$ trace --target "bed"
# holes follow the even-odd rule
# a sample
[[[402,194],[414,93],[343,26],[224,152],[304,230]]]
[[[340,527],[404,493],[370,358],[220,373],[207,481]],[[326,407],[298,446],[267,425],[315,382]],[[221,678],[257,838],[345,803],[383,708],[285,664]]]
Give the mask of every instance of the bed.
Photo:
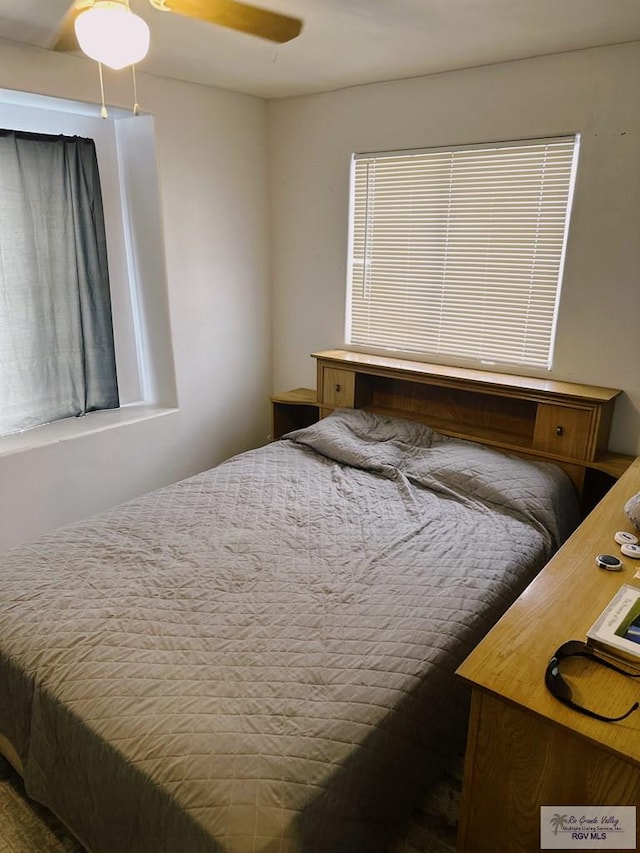
[[[567,476],[553,464],[531,462],[442,434],[420,423],[348,408],[203,473],[9,551],[0,557],[0,748],[24,777],[27,792],[55,812],[91,852],[262,853],[298,851],[385,851],[447,759],[463,747],[468,713],[467,687],[453,675],[456,668],[579,522],[575,490]]]

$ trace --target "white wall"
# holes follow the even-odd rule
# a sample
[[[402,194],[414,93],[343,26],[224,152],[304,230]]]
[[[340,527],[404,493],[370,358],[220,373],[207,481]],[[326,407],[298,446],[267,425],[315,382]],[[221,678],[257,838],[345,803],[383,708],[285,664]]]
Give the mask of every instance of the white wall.
[[[142,110],[155,115],[171,331],[179,411],[151,420],[116,427],[39,448],[0,456],[0,549],[9,546],[205,468],[234,453],[263,442],[268,434],[268,397],[271,387],[265,102],[215,89],[151,77],[139,72],[138,93]],[[99,97],[97,65],[84,59],[0,42],[0,87],[92,102]],[[105,75],[107,100],[124,108],[131,103],[131,78],[126,73]]]
[[[315,364],[310,352],[343,344],[349,165],[352,152],[437,146],[582,133],[582,145],[558,324],[557,344],[552,377],[623,389],[626,393],[617,403],[611,445],[616,451],[640,454],[640,116],[637,82],[640,78],[640,43],[513,62],[386,84],[368,85],[331,93],[268,102],[274,299],[274,384],[277,391],[302,385],[315,386]]]

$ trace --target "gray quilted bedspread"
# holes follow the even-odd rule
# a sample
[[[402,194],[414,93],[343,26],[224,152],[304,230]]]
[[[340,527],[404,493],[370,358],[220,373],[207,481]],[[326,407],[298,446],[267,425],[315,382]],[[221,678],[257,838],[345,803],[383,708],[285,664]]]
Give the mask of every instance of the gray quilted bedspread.
[[[524,462],[472,444],[443,438],[424,426],[346,410],[284,440],[234,458],[213,469],[10,551],[0,558],[0,731],[20,755],[28,792],[54,809],[90,850],[105,853],[279,852],[370,853],[383,850],[446,756],[463,743],[468,693],[453,671],[539,569],[578,520],[572,488],[558,468]]]

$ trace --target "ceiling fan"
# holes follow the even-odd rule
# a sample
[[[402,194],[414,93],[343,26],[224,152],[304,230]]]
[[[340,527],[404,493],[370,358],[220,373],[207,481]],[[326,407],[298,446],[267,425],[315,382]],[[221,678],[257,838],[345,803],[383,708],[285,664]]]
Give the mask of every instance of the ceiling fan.
[[[196,19],[279,43],[284,43],[296,37],[301,31],[302,21],[298,19],[234,0],[149,0],[150,5],[158,11],[172,13],[189,18]],[[79,46],[75,28],[76,19],[89,10],[108,11],[123,11],[130,13],[129,0],[76,0],[69,9],[54,40],[54,49],[60,51],[77,50]]]

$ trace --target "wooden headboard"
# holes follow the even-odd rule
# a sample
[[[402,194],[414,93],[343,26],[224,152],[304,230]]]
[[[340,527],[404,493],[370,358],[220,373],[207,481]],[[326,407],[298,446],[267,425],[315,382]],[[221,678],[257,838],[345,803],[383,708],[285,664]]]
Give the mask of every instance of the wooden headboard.
[[[378,413],[419,420],[445,434],[486,444],[531,458],[555,462],[565,469],[582,496],[589,472],[599,472],[609,479],[609,484],[626,470],[633,458],[608,452],[608,441],[615,400],[621,391],[615,389],[433,364],[339,350],[328,350],[312,354],[317,360],[317,402],[321,417],[336,408],[348,407],[363,408]]]

